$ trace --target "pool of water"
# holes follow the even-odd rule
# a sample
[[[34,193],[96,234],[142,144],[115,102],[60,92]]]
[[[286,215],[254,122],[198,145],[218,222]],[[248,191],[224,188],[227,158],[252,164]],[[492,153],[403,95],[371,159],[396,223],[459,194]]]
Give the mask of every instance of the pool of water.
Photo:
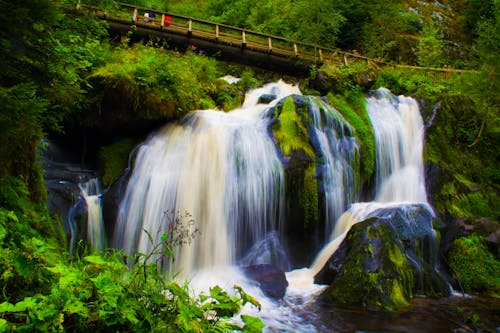
[[[410,333],[433,332],[452,332],[456,333],[475,332],[500,332],[500,299],[457,295],[446,298],[436,299],[425,297],[415,297],[408,308],[394,313],[369,311],[363,308],[355,307],[340,307],[329,305],[316,304],[315,312],[318,314],[319,322],[317,326],[319,332],[406,332]]]

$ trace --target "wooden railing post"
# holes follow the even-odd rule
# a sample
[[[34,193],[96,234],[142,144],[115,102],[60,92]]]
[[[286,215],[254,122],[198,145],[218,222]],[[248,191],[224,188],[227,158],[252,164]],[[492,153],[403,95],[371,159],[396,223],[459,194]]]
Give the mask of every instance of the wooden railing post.
[[[245,31],[242,31],[242,47],[244,48],[246,45],[246,38]]]
[[[192,34],[192,19],[189,19],[188,24],[188,35],[191,36]]]
[[[272,41],[271,37],[268,37],[268,52],[271,52],[272,50]]]
[[[344,65],[347,66],[348,66],[348,62],[346,54],[344,53],[343,57]]]
[[[319,49],[319,58],[322,63],[323,59],[322,49]]]
[[[165,22],[165,14],[162,14],[161,21],[161,29],[163,30]]]
[[[294,43],[294,52],[297,57],[298,55],[298,48],[296,43]]]
[[[217,24],[215,26],[215,30],[216,38],[218,41],[219,37],[219,25]]]

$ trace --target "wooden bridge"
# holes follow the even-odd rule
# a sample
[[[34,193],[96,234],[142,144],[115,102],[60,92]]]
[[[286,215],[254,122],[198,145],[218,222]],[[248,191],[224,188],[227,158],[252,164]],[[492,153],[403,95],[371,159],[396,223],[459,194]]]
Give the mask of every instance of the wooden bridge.
[[[296,75],[308,75],[312,65],[322,65],[325,61],[331,64],[347,66],[360,61],[369,62],[377,66],[386,66],[397,67],[412,70],[424,70],[431,73],[448,75],[452,73],[459,73],[464,71],[450,68],[430,68],[393,64],[377,59],[368,58],[358,54],[289,40],[285,38],[261,33],[226,25],[175,14],[117,2],[113,11],[106,11],[83,4],[79,0],[75,8],[79,11],[85,10],[93,12],[99,18],[106,20],[109,24],[111,30],[118,34],[122,34],[132,31],[131,37],[144,38],[159,37],[173,47],[192,48],[223,59],[237,62],[252,66],[275,70]]]

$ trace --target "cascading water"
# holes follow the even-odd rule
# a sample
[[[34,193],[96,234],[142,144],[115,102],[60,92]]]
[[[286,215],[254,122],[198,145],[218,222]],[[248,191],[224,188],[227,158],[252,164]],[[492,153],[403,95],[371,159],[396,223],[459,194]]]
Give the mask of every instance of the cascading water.
[[[317,142],[323,163],[320,164],[320,171],[323,187],[322,191],[325,197],[325,235],[331,234],[336,220],[347,208],[349,204],[358,200],[359,194],[359,189],[357,185],[358,169],[359,147],[354,135],[354,131],[351,126],[337,110],[326,103],[318,97],[312,96],[308,98],[310,109],[310,114],[312,126],[312,133],[311,138]]]
[[[305,275],[316,275],[340,245],[351,227],[355,224],[364,220],[379,208],[397,207],[409,203],[421,203],[427,205],[424,177],[423,154],[424,127],[417,103],[413,98],[402,96],[395,97],[386,88],[381,88],[376,91],[374,96],[367,99],[367,111],[373,126],[376,146],[376,183],[377,193],[374,201],[365,203],[355,203],[340,217],[330,238],[331,242],[327,244],[317,256],[310,269],[306,271]],[[432,211],[429,206],[428,210]]]
[[[427,203],[424,178],[423,151],[424,127],[417,102],[413,98],[402,96],[395,97],[387,89],[381,88],[376,91],[377,96],[368,99],[367,110],[374,128],[376,146],[377,166],[377,174],[376,178],[377,192],[375,202],[412,202]]]
[[[294,189],[284,189],[284,171],[274,143],[268,133],[269,120],[265,112],[282,98],[292,94],[301,94],[297,88],[279,81],[249,92],[242,107],[229,113],[212,110],[191,112],[179,125],[168,125],[149,139],[138,151],[132,175],[121,203],[113,238],[113,245],[130,253],[139,252],[148,253],[153,245],[144,230],[148,230],[155,243],[168,229],[167,212],[189,212],[197,225],[186,224],[188,231],[199,229],[194,241],[175,249],[175,271],[186,277],[192,277],[190,286],[200,293],[217,284],[229,290],[236,283],[262,302],[263,311],[259,313],[247,308],[245,312],[262,317],[268,326],[280,331],[318,331],[312,323],[315,318],[305,318],[306,309],[323,287],[314,284],[314,277],[343,240],[350,227],[378,208],[406,202],[426,202],[423,174],[422,151],[423,127],[416,102],[410,98],[392,96],[387,90],[379,90],[377,96],[367,99],[368,111],[375,131],[377,147],[377,193],[375,203],[352,203],[358,199],[358,148],[352,128],[338,112],[317,97],[308,97],[310,125],[309,132],[320,157],[318,170],[325,198],[326,231],[332,234],[330,243],[324,248],[310,268],[292,271],[286,274],[289,284],[284,302],[277,302],[268,298],[234,266],[236,259],[241,258],[240,263],[264,263],[277,253],[287,262],[286,254],[278,243],[283,217],[284,191]],[[276,95],[271,104],[258,104],[258,98],[264,94]],[[350,209],[341,215],[350,204]]]
[[[85,182],[78,185],[81,191],[81,194],[85,201],[87,208],[87,240],[91,247],[92,251],[100,251],[104,250],[106,243],[105,238],[104,225],[102,213],[102,199],[101,201],[102,193],[99,181],[97,178],[93,178]]]
[[[123,248],[128,253],[139,252],[148,253],[153,246],[144,230],[148,231],[156,242],[167,231],[169,222],[165,218],[165,211],[189,212],[197,225],[187,225],[187,229],[199,228],[195,241],[176,249],[176,270],[187,277],[196,270],[219,265],[233,264],[238,256],[268,233],[281,227],[284,187],[284,172],[273,142],[268,134],[268,121],[262,114],[270,105],[258,104],[258,97],[264,94],[276,94],[275,102],[287,95],[300,93],[297,87],[285,84],[281,81],[247,93],[243,107],[228,113],[212,110],[191,112],[180,125],[169,125],[148,140],[138,152],[133,173],[121,204],[113,241],[115,247]]]

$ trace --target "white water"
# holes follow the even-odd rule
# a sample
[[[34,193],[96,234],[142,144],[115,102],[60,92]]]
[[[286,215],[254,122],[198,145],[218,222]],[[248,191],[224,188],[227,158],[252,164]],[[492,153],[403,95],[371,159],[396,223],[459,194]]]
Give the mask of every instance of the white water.
[[[375,202],[406,202],[427,203],[424,178],[423,153],[424,126],[417,103],[413,98],[402,96],[395,97],[386,89],[380,88],[377,92],[377,96],[368,98],[367,109],[375,132],[377,172],[376,181],[377,192]]]
[[[392,95],[387,89],[381,88],[376,91],[376,95],[367,99],[367,110],[374,129],[376,148],[376,167],[377,173],[376,182],[377,193],[374,201],[365,203],[354,203],[338,220],[329,242],[320,252],[311,266],[304,274],[316,275],[338,248],[353,225],[364,220],[373,212],[381,208],[396,207],[410,203],[427,203],[424,178],[423,153],[424,125],[416,101],[412,98]]]
[[[262,115],[263,111],[282,98],[291,94],[301,94],[298,88],[280,81],[249,92],[242,108],[227,113],[215,110],[195,111],[185,118],[181,125],[169,125],[149,139],[139,150],[135,163],[135,167],[120,207],[119,215],[113,240],[115,246],[122,248],[128,253],[139,252],[148,253],[153,247],[144,230],[148,230],[156,242],[167,230],[169,221],[165,220],[165,212],[189,212],[196,224],[184,226],[189,230],[200,229],[195,234],[195,241],[176,249],[176,271],[187,277],[199,269],[235,263],[235,257],[273,230],[280,230],[282,217],[284,188],[284,172],[273,142],[268,134],[268,120]],[[258,97],[263,94],[274,94],[278,97],[271,105],[257,104]]]
[[[105,240],[106,238],[104,229],[104,225],[102,213],[102,202],[101,198],[102,194],[98,178],[93,178],[86,182],[78,185],[87,206],[87,240],[91,247],[92,251],[100,251],[104,250],[106,244]]]

